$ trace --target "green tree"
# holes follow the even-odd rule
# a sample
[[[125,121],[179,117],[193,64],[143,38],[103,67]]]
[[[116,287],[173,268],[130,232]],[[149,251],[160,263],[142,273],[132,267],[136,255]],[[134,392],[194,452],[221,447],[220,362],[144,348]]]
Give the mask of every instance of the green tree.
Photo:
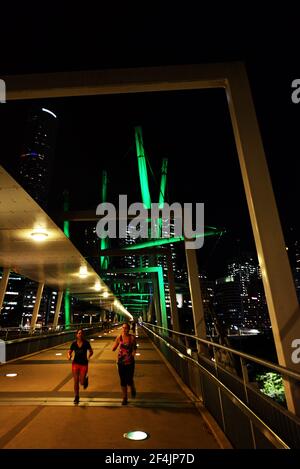
[[[285,399],[284,387],[282,377],[281,375],[273,372],[267,372],[256,375],[256,379],[260,387],[260,391],[266,395],[272,398],[276,401],[281,404],[285,404],[286,400]]]

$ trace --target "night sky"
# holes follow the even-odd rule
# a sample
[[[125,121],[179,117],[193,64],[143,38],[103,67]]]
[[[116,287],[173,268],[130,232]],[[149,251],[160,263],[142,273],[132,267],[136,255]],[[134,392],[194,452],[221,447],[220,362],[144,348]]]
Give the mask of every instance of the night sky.
[[[119,11],[113,20],[107,21],[105,13],[95,18],[91,11],[76,11],[71,14],[65,9],[55,9],[55,1],[51,10],[37,11],[28,7],[15,13],[13,23],[3,25],[1,33],[5,47],[1,56],[0,76],[11,73],[39,72],[179,64],[239,60],[244,61],[246,65],[280,215],[287,243],[292,226],[296,237],[300,233],[298,203],[300,199],[299,178],[299,130],[300,106],[291,102],[291,81],[300,76],[297,46],[296,12],[272,11],[272,20],[253,10],[240,12],[240,21],[222,21],[222,15],[194,16],[192,10],[188,12],[177,11],[172,18],[151,14],[137,22],[133,28],[124,18],[125,11]],[[53,178],[49,209],[54,211],[61,206],[61,194],[64,188],[70,189],[71,209],[94,209],[100,200],[102,169],[107,170],[109,179],[108,199],[112,201],[117,194],[127,193],[131,202],[140,201],[140,195],[134,137],[134,127],[139,124],[143,130],[144,144],[154,175],[149,174],[153,202],[158,200],[161,159],[169,158],[167,198],[169,202],[205,202],[205,224],[225,228],[227,232],[217,245],[210,239],[200,255],[202,264],[207,268],[217,264],[218,257],[224,259],[237,253],[238,249],[253,250],[253,239],[236,151],[225,96],[223,90],[210,90],[71,98],[34,102],[55,111],[59,121],[55,160],[56,173]],[[1,141],[0,161],[8,170],[12,170],[23,141],[25,120],[31,101],[0,105]],[[247,11],[247,24],[242,20]]]

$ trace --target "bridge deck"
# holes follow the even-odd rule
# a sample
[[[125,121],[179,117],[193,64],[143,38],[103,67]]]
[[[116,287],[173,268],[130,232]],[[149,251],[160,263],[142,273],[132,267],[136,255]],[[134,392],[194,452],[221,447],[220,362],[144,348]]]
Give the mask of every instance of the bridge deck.
[[[29,448],[34,449],[85,449],[182,448],[202,448],[215,449],[228,446],[216,426],[210,420],[204,411],[200,412],[196,401],[187,393],[156,348],[139,328],[138,349],[140,356],[136,356],[136,367],[135,378],[137,393],[136,400],[130,398],[127,406],[121,406],[121,393],[116,364],[116,352],[111,351],[113,339],[120,330],[117,330],[101,337],[96,334],[92,343],[94,354],[89,365],[89,386],[87,390],[80,390],[81,401],[79,406],[73,405],[73,382],[70,363],[66,358],[69,343],[2,365],[0,369],[0,448],[15,449]],[[129,441],[123,438],[124,433],[135,429],[147,431],[151,438],[140,442]],[[9,372],[18,373],[17,377],[9,378],[4,375]]]

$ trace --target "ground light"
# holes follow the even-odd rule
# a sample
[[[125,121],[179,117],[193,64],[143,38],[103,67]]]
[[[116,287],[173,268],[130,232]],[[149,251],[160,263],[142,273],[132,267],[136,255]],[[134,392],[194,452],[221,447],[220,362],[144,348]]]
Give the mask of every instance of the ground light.
[[[46,232],[42,231],[36,231],[31,233],[31,237],[36,241],[45,241],[43,240],[47,239],[48,235]]]
[[[123,434],[123,437],[130,440],[139,441],[144,440],[150,437],[151,436],[147,433],[143,431],[130,431],[128,432]]]
[[[17,375],[17,373],[8,373],[4,376],[9,377],[16,377]]]

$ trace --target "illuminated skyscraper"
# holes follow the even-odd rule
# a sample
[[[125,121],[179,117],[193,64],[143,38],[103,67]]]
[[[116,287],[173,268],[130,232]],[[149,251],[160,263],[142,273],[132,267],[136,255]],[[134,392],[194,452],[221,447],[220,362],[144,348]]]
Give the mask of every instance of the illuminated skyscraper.
[[[49,109],[42,107],[33,107],[29,112],[25,127],[24,142],[18,161],[16,179],[29,194],[44,210],[47,206],[53,166],[57,132],[57,117],[55,113]],[[37,287],[36,283],[30,280],[25,280],[24,292],[22,310],[22,319],[23,325],[31,318],[34,305]],[[38,322],[47,323],[55,309],[55,292],[51,293],[49,289],[45,288],[42,298],[38,318]]]
[[[55,114],[47,108],[35,108],[30,111],[26,124],[24,143],[19,159],[17,178],[26,191],[43,207],[47,206],[55,148],[57,129],[57,119]]]

